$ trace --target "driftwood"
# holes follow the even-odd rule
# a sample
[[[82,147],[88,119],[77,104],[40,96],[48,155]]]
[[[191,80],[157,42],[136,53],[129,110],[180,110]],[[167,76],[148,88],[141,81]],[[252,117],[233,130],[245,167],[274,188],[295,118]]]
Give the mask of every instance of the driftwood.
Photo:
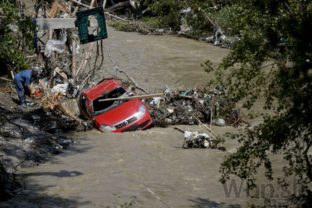
[[[92,9],[93,8],[93,4],[89,5],[91,6],[82,3],[78,1],[74,0],[68,0],[78,5],[83,6],[89,9]],[[130,21],[125,19],[112,14],[109,12],[105,12],[103,13],[114,18],[122,21],[128,21],[126,22]],[[105,8],[106,4],[107,1],[104,1],[103,8]]]
[[[104,0],[103,5],[103,9],[105,9],[107,2],[107,0]]]
[[[120,2],[108,8],[109,13],[110,12],[113,12],[114,11],[122,8],[131,6],[129,1],[124,1],[126,2]]]
[[[64,99],[64,95],[61,93],[56,93],[54,94],[45,96],[41,101],[41,104],[43,108],[53,110],[58,110],[62,112],[63,114],[80,123],[83,121],[76,116],[68,109],[62,104],[62,100]]]
[[[125,21],[126,22],[130,22],[130,20],[125,19],[118,16],[112,14],[108,12],[105,12],[103,13],[118,20]]]
[[[2,77],[0,77],[0,79],[5,81],[12,82],[12,80]]]
[[[62,11],[65,13],[72,15],[71,14],[71,13],[68,7],[63,3],[57,2],[59,1],[54,1],[50,10],[48,14],[48,17],[52,18],[56,17],[59,12]]]
[[[41,103],[41,104],[43,108],[48,109],[54,110],[55,109],[58,104],[59,106],[59,104],[64,97],[65,96],[61,93],[56,93],[52,95],[48,95],[42,98]]]
[[[182,129],[178,127],[175,127],[173,128],[183,133],[185,133],[185,130]]]
[[[104,99],[100,99],[99,102],[115,101],[131,100],[138,99],[147,98],[160,97],[165,95],[162,93],[154,93],[156,94],[142,95],[127,97],[111,98]]]
[[[114,69],[118,72],[125,74],[129,80],[135,87],[136,88],[144,92],[144,93],[148,93],[149,92],[144,89],[138,86],[138,85],[134,80],[134,79],[130,77],[130,75],[126,72],[122,70],[121,70],[117,67]]]
[[[196,119],[200,125],[204,126],[212,135],[214,137],[216,137],[214,139],[218,137],[216,133],[207,125],[201,122],[200,119],[196,118]]]
[[[75,77],[77,69],[77,63],[76,58],[77,60],[76,53],[76,45],[77,45],[75,40],[72,40],[72,53],[71,51],[72,55],[72,75],[74,79],[73,79],[75,82]]]

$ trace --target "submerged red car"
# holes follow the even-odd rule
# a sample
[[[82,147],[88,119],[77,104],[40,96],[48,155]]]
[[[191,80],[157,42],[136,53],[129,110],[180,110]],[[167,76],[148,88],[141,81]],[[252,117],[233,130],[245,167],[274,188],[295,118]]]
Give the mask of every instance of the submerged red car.
[[[144,103],[137,99],[125,101],[110,101],[100,102],[101,99],[124,97],[128,97],[129,95],[125,88],[119,81],[113,80],[108,80],[101,82],[97,85],[86,90],[81,93],[80,100],[80,105],[82,116],[93,120],[96,128],[103,132],[118,132],[131,131],[145,129],[150,126],[153,122],[151,117]]]

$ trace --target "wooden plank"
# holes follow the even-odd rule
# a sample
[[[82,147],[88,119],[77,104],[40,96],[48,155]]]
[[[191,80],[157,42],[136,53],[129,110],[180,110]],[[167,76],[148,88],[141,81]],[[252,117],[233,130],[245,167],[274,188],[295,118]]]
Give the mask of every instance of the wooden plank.
[[[77,60],[76,53],[76,47],[77,45],[75,40],[73,38],[72,41],[72,76],[74,81],[76,77],[75,76],[77,69],[77,63],[76,58]]]
[[[90,9],[94,7],[93,6],[92,1],[89,7],[88,5],[87,5],[75,0],[69,0],[71,1],[81,6],[82,6],[86,7]]]
[[[139,99],[146,98],[161,97],[165,95],[162,93],[157,93],[155,94],[142,95],[136,96],[126,97],[112,98],[104,99],[100,99],[99,102],[115,101],[128,100]]]
[[[64,29],[75,28],[75,24],[76,18],[36,18],[36,24],[39,28],[41,30],[62,29]],[[97,20],[95,19],[91,19],[90,22],[90,27],[97,27],[98,25]]]

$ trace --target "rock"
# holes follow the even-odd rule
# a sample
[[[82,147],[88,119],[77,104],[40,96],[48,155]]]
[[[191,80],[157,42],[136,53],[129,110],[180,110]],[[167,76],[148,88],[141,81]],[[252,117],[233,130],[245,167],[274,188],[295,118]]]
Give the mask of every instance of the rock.
[[[12,123],[13,123],[21,127],[25,130],[26,130],[30,133],[37,134],[35,133],[40,133],[40,132],[39,128],[31,124],[31,123],[24,119],[19,118],[17,119],[12,121]]]
[[[10,123],[6,123],[5,125],[0,128],[0,134],[4,137],[18,138],[22,138],[23,136],[21,129],[16,125],[14,125]]]

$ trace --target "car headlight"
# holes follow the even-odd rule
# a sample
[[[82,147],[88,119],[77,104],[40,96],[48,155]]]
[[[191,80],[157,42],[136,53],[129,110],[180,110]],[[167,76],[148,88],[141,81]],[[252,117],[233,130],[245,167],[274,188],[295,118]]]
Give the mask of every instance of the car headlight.
[[[100,127],[100,131],[105,132],[111,132],[116,130],[116,128],[112,126],[102,125]]]
[[[134,116],[138,119],[142,118],[145,114],[146,113],[146,109],[144,105],[140,105],[137,114],[136,112]]]

